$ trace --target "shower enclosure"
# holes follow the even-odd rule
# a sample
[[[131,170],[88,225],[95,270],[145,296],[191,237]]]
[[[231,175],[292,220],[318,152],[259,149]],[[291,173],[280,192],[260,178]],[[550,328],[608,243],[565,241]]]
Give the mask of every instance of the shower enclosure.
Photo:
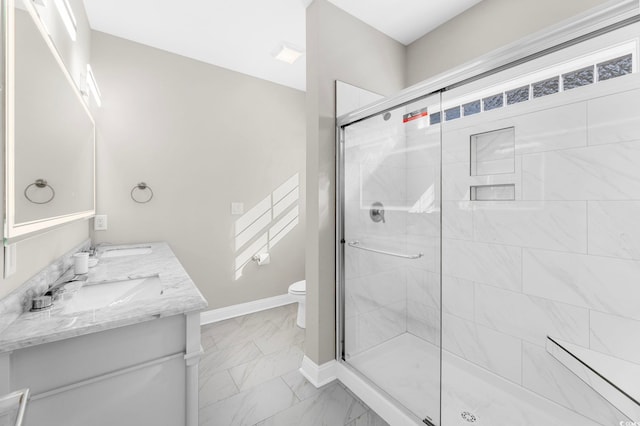
[[[640,284],[640,99],[640,76],[637,72],[640,29],[634,2],[619,2],[590,16],[602,24],[573,35],[541,53],[520,51],[498,69],[485,69],[482,75],[461,74],[425,84],[338,120],[338,357],[345,366],[416,421],[432,425],[617,425],[621,422],[640,422],[640,393],[627,378],[640,370]]]

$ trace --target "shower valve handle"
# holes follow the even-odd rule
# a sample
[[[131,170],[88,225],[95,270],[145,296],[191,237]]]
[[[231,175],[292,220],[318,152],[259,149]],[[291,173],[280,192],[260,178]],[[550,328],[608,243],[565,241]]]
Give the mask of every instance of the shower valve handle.
[[[370,212],[370,217],[373,221],[377,223],[379,222],[386,223],[385,216],[384,218],[385,213],[383,204],[380,202],[375,202],[371,205]]]

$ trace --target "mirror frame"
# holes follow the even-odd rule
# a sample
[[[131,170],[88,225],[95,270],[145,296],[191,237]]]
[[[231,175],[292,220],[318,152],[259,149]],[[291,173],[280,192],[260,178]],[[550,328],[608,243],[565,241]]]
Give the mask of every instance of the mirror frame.
[[[96,197],[96,131],[95,121],[76,83],[73,79],[54,43],[47,31],[31,0],[24,0],[24,5],[65,76],[93,125],[93,187],[92,208],[88,210],[21,223],[15,223],[15,202],[16,198],[15,181],[15,104],[15,0],[3,0],[3,9],[6,15],[4,20],[3,37],[4,41],[3,49],[5,53],[2,66],[4,87],[2,105],[4,110],[3,119],[5,180],[4,185],[4,244],[8,245],[25,238],[32,236],[40,231],[49,230],[74,221],[86,219],[95,216]]]

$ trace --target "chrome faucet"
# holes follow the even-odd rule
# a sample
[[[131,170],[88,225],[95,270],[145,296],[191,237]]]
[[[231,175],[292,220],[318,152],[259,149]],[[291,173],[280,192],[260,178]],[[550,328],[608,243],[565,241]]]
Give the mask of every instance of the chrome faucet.
[[[68,284],[75,282],[79,282],[86,281],[88,277],[87,275],[76,275],[71,279],[66,280],[52,284],[44,294],[44,296],[50,296],[53,301],[57,299],[59,294],[64,293],[64,287]]]

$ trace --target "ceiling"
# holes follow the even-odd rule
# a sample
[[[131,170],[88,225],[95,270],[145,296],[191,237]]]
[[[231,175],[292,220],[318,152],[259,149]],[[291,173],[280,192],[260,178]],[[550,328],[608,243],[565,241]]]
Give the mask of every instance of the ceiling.
[[[384,0],[328,0],[333,4],[403,44],[408,45],[422,36],[481,1],[482,0],[398,0],[394,1]]]
[[[84,0],[91,27],[96,30],[287,86],[305,90],[305,56],[291,65],[274,59],[274,55],[283,43],[301,49],[305,49],[305,9],[310,0],[249,0],[239,1],[217,0],[153,0]],[[328,0],[333,4],[405,45],[410,43],[480,1],[474,0]]]

